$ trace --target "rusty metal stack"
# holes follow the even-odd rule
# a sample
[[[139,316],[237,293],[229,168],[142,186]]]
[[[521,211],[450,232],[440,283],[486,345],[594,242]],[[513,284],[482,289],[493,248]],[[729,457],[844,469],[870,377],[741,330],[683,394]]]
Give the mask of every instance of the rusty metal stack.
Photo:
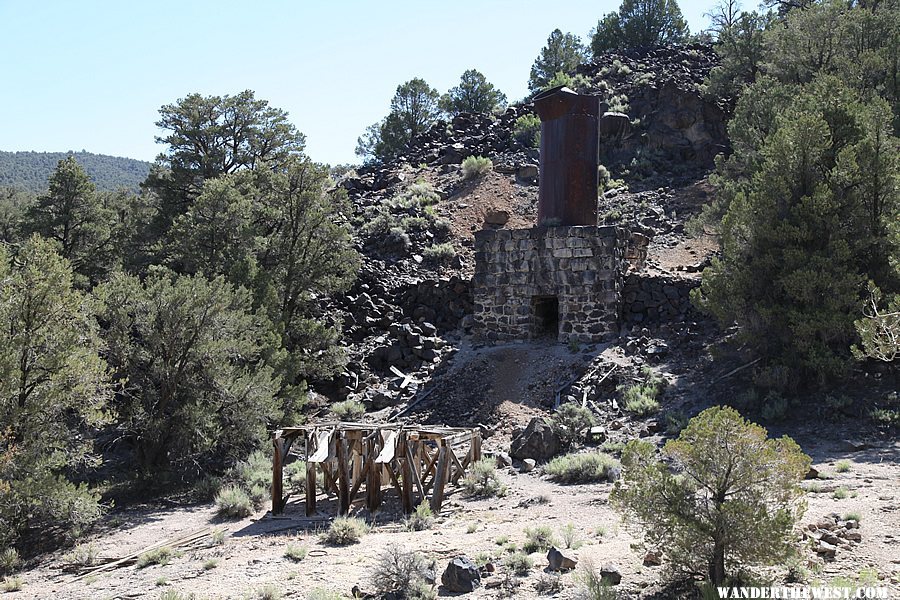
[[[600,102],[597,96],[579,95],[567,87],[559,86],[540,93],[534,100],[535,110],[541,120],[540,175],[538,226],[597,226],[597,200]]]

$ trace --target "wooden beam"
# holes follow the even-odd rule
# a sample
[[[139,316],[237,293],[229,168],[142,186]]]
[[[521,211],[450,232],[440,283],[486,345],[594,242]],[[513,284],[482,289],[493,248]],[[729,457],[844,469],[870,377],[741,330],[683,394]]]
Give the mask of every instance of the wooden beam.
[[[273,459],[272,484],[271,491],[272,515],[281,514],[283,511],[285,502],[283,496],[283,454],[284,442],[281,436],[281,432],[277,431],[273,439],[274,452]]]
[[[348,514],[350,505],[349,482],[349,466],[347,460],[344,436],[341,431],[336,433],[337,441],[337,449],[338,488],[339,508],[339,514],[343,516]]]
[[[449,455],[452,463],[456,465],[457,469],[455,473],[449,478],[455,486],[462,475],[465,473],[465,468],[456,455],[452,448],[448,447]]]
[[[431,501],[431,509],[436,515],[440,512],[444,494],[444,490],[447,479],[449,464],[449,460],[448,453],[452,451],[445,445],[441,443],[438,455],[439,456],[434,483],[434,489]]]
[[[316,512],[316,498],[317,494],[316,485],[316,476],[317,464],[313,463],[307,462],[306,466],[305,499],[306,516],[313,516]],[[308,457],[310,449],[310,437],[308,434],[304,439],[306,449],[305,453]]]
[[[378,444],[381,440],[380,434],[373,439],[369,441],[368,453],[366,467],[368,470],[368,479],[366,484],[367,492],[367,507],[370,513],[374,512],[380,507],[381,501],[381,477],[382,465],[377,463],[375,460],[378,454]]]
[[[420,493],[421,501],[424,501],[426,497],[426,493],[420,477],[420,463],[417,458],[414,459],[412,450],[411,452],[408,444],[407,447],[407,457],[410,463],[412,478],[416,485]]]
[[[354,481],[352,487],[350,494],[350,503],[352,503],[356,496],[360,487],[364,480],[366,480],[370,467],[370,462],[366,461],[358,478]]]
[[[411,455],[408,446],[408,441],[406,431],[400,434],[399,450],[400,454],[399,461],[401,469],[401,483],[402,487],[401,496],[402,509],[405,514],[409,514],[413,512],[412,497],[412,464]]]
[[[428,481],[428,477],[433,471],[440,454],[440,445],[436,450],[433,456],[424,449],[424,443],[420,447],[424,456],[428,459],[423,461],[425,467],[422,473],[422,481],[424,490],[427,492],[430,488],[435,478],[433,476],[430,484]]]
[[[362,479],[363,463],[363,442],[360,436],[355,433],[351,436],[349,458],[352,468],[351,480],[353,485],[353,489],[357,490]],[[351,493],[351,504],[355,496],[355,493]]]

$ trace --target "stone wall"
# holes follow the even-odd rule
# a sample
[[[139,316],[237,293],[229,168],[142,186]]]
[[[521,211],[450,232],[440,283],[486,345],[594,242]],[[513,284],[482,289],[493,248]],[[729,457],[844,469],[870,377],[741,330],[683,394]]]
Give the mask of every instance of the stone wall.
[[[561,341],[598,342],[617,336],[623,279],[626,232],[618,227],[558,226],[516,230],[482,230],[475,234],[476,268],[473,283],[475,333],[491,339],[532,339],[548,336]]]
[[[400,288],[395,294],[395,302],[402,308],[404,315],[418,322],[430,322],[443,331],[456,329],[464,316],[472,313],[472,298],[470,282],[457,276],[436,280],[425,280]]]
[[[671,276],[634,273],[628,275],[625,281],[623,291],[623,318],[626,323],[633,324],[651,325],[671,321],[683,321],[695,312],[690,300],[690,290],[699,285],[699,279],[680,278]]]

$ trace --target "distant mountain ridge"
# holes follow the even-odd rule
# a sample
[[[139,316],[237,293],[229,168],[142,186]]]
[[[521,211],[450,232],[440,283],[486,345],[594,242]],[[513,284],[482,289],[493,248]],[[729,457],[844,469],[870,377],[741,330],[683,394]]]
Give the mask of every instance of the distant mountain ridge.
[[[60,160],[72,155],[86,171],[99,190],[113,190],[124,188],[137,191],[140,183],[145,179],[152,163],[135,159],[85,152],[42,152],[24,151],[14,152],[0,151],[0,187],[11,187],[39,193],[47,189],[48,179]]]

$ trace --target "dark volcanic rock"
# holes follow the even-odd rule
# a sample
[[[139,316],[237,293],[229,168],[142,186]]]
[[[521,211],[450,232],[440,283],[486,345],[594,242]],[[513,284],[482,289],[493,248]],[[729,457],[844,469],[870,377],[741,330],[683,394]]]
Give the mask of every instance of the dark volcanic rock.
[[[561,550],[553,546],[548,552],[547,558],[548,560],[550,570],[555,571],[569,570],[573,569],[577,566],[578,561],[574,554],[568,550]]]
[[[441,582],[443,586],[447,591],[460,593],[473,592],[480,584],[480,573],[478,568],[471,560],[464,556],[459,556],[450,561],[441,578]]]
[[[512,439],[510,454],[513,459],[522,460],[529,458],[542,462],[548,460],[560,452],[562,445],[559,436],[546,419],[539,417],[535,417],[529,423],[525,430]]]

